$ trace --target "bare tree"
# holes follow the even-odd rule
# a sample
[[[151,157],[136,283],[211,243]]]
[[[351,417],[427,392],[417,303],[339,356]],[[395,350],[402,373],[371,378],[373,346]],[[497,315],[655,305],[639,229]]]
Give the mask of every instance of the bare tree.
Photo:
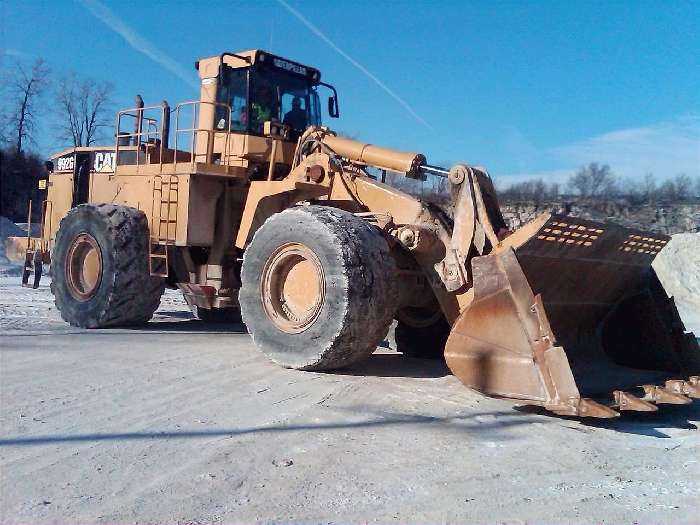
[[[642,185],[642,193],[644,200],[648,203],[653,203],[656,198],[657,192],[657,186],[655,178],[652,173],[647,173],[644,178]]]
[[[110,109],[113,86],[108,82],[100,82],[90,79],[79,79],[74,74],[59,80],[56,92],[56,97],[58,105],[58,122],[59,138],[72,142],[74,146],[89,146],[93,144],[99,139],[101,130],[111,124]]]
[[[688,175],[684,174],[678,174],[674,179],[675,190],[676,194],[676,199],[680,201],[684,201],[691,197],[692,193],[692,180]]]
[[[537,179],[532,186],[532,195],[536,205],[542,204],[547,197],[547,186],[542,179]]]
[[[39,57],[29,69],[18,63],[14,67],[9,85],[6,89],[11,93],[12,102],[9,113],[6,118],[5,127],[6,133],[15,143],[17,155],[22,153],[27,142],[33,142],[37,126],[36,104],[48,85],[48,68],[43,60]]]
[[[669,202],[674,202],[678,200],[677,191],[676,186],[674,181],[670,180],[667,180],[662,183],[657,192],[658,196],[664,201]]]
[[[567,183],[571,191],[574,191],[584,198],[589,196],[591,192],[591,186],[590,179],[585,168],[580,168],[576,174],[572,175],[569,179]]]
[[[596,162],[592,162],[588,166],[582,167],[569,179],[568,184],[571,190],[575,191],[583,198],[606,198],[615,194],[617,190],[617,183],[614,175],[608,165],[601,165]]]
[[[548,192],[549,197],[548,198],[552,200],[555,200],[559,198],[560,194],[560,184],[555,182],[550,184]]]

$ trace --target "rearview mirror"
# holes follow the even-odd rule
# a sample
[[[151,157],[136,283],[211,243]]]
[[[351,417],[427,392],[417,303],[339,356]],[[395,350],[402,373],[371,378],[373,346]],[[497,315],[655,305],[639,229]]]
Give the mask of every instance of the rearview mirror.
[[[328,113],[331,118],[338,118],[339,116],[338,102],[337,97],[333,96],[332,96],[328,98]]]

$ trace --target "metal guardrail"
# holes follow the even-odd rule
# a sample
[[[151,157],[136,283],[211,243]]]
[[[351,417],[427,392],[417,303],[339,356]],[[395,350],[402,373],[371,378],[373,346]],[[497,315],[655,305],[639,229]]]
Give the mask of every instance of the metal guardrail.
[[[166,105],[139,107],[127,109],[118,112],[116,126],[115,167],[115,175],[120,164],[120,152],[135,151],[135,160],[134,164],[138,167],[143,164],[158,165],[161,173],[164,165],[175,165],[188,163],[193,167],[198,161],[208,164],[216,164],[214,149],[217,135],[223,135],[223,151],[215,153],[220,155],[218,162],[225,165],[231,157],[231,117],[231,110],[228,104],[217,102],[195,101],[187,101],[178,104],[175,108],[175,128],[173,132],[174,146],[173,151],[163,145],[168,143],[168,137],[164,137],[162,123],[170,121],[170,107]],[[198,125],[203,105],[213,106],[215,115],[217,108],[223,108],[227,117],[228,126],[223,129],[205,129]],[[134,119],[133,131],[125,131],[121,128],[126,119]],[[186,141],[189,150],[179,151],[178,144],[184,143],[181,139],[183,134],[190,135]],[[157,163],[148,162],[148,155],[157,148],[159,154]],[[187,117],[182,114],[191,107],[191,123],[184,127]],[[164,161],[166,151],[172,151],[172,160]],[[148,112],[159,114],[158,118],[146,116]],[[189,160],[181,160],[184,154],[189,154]],[[206,137],[202,142],[201,136]]]
[[[142,164],[142,149],[145,156],[148,147],[159,147],[159,158],[162,170],[162,162],[164,150],[162,132],[158,122],[165,122],[167,106],[159,105],[122,110],[117,113],[115,157],[115,175],[120,164],[120,148],[123,153],[125,147],[129,147],[129,151],[135,151],[135,166]],[[134,131],[122,131],[122,123],[125,116],[134,119]],[[160,111],[160,119],[144,116],[144,112]],[[143,123],[147,124],[144,129]]]
[[[194,167],[197,157],[204,156],[203,162],[207,164],[214,164],[214,147],[216,135],[224,135],[224,147],[218,163],[226,164],[230,156],[231,116],[231,110],[230,105],[219,102],[193,101],[178,103],[175,109],[175,119],[174,148],[176,153],[174,157],[174,163],[177,164],[178,138],[181,134],[187,133],[191,135],[189,143],[190,162]],[[226,120],[228,125],[226,129],[206,129],[198,126],[202,105],[212,106],[214,110],[214,120],[217,108],[223,108],[227,116]],[[183,110],[191,107],[192,121],[190,127],[184,128],[180,126]],[[203,133],[205,137],[205,145],[204,152],[200,152],[200,138]]]

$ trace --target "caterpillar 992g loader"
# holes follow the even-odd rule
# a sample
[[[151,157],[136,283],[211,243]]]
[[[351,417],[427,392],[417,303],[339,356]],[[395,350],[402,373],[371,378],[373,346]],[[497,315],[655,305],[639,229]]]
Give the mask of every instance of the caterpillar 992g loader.
[[[699,396],[700,350],[653,271],[651,261],[670,239],[665,236],[545,212],[515,232],[506,228],[489,175],[483,168],[460,164],[447,169],[431,166],[422,154],[401,152],[345,139],[321,126],[318,87],[330,88],[328,114],[338,116],[337,94],[317,70],[262,51],[246,51],[203,59],[196,63],[201,83],[201,100],[179,104],[172,112],[166,103],[118,112],[115,146],[71,149],[54,156],[43,213],[41,238],[23,240],[28,270],[51,261],[56,305],[65,320],[75,326],[94,328],[146,322],[153,315],[165,287],[179,288],[196,315],[204,319],[243,319],[258,348],[279,365],[302,370],[337,369],[371,355],[395,318],[397,349],[411,355],[442,354],[453,373],[467,386],[487,394],[539,405],[557,414],[602,417],[618,416],[620,410],[653,411],[662,403],[688,403]],[[452,199],[449,212],[382,183],[387,170],[420,180],[429,175],[447,177]]]

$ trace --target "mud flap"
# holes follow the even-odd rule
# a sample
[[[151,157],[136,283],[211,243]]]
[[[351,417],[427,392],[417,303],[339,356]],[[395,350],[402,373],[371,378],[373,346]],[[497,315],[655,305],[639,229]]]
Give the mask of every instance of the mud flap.
[[[446,363],[465,385],[490,395],[521,400],[541,405],[556,413],[582,416],[611,417],[618,414],[617,410],[652,410],[649,405],[683,390],[693,392],[698,378],[681,379],[700,372],[700,350],[694,336],[686,333],[673,301],[667,297],[651,266],[652,257],[667,243],[668,238],[615,226],[553,215],[531,238],[514,249],[506,248],[489,255],[472,259],[474,298],[453,325],[445,350]],[[672,392],[673,381],[682,381]]]

